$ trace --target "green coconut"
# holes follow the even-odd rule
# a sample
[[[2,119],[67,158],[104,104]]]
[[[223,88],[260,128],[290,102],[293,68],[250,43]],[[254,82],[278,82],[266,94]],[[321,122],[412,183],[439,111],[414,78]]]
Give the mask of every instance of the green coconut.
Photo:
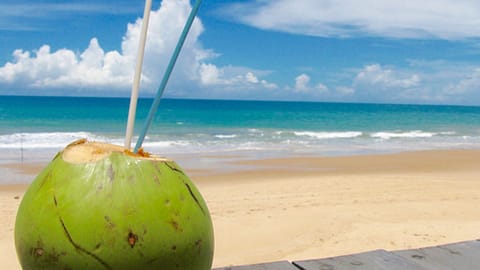
[[[68,146],[54,158],[32,183],[24,195],[17,214],[15,228],[15,244],[20,263],[23,269],[72,269],[131,269],[142,270],[146,269],[173,270],[210,270],[213,256],[213,227],[207,206],[198,190],[174,161],[150,156],[144,154],[136,155],[118,146],[102,143],[89,142],[82,140]]]

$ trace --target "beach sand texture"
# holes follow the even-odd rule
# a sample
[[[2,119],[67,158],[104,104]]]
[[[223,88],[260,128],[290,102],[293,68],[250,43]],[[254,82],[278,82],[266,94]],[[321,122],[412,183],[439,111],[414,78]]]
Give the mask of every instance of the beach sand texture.
[[[297,260],[318,258],[348,254],[377,249],[395,250],[422,247],[479,238],[480,215],[480,150],[456,150],[452,151],[428,151],[382,155],[373,155],[319,158],[315,157],[242,161],[242,170],[226,172],[211,171],[207,172],[186,171],[198,186],[207,202],[214,222],[216,243],[214,263],[215,267],[283,260]],[[3,269],[20,269],[15,252],[13,236],[15,215],[26,185],[2,185],[0,189],[1,228],[5,230],[0,236],[0,257]],[[37,164],[33,166],[11,164],[2,166],[17,167],[33,177],[41,167]]]

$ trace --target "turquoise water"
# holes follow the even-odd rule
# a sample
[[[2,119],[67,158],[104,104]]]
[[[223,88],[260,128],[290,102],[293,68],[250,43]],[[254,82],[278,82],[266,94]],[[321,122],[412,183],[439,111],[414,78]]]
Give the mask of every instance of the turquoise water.
[[[339,155],[433,149],[480,148],[480,107],[408,105],[286,102],[198,100],[184,100],[164,99],[161,103],[158,113],[143,146],[148,151],[165,155],[174,154],[241,154],[258,157],[292,156],[299,155]],[[32,97],[0,96],[0,148],[16,157],[20,149],[31,154],[40,153],[54,153],[72,141],[82,138],[105,141],[123,145],[129,100],[125,98]],[[151,99],[140,99],[137,113],[136,134],[142,127],[151,103]]]

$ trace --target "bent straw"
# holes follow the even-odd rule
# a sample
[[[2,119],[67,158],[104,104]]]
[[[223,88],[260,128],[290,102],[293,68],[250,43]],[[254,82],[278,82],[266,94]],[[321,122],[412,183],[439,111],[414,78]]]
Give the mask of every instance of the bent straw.
[[[151,106],[148,117],[141,132],[133,152],[137,153],[141,146],[143,142],[147,132],[152,122],[157,110],[162,96],[169,78],[177,59],[191,26],[201,3],[201,0],[196,0],[179,39],[173,54],[168,65],[154,100]]]
[[[125,140],[124,144],[124,148],[129,150],[131,147],[131,143],[134,126],[137,104],[139,88],[145,48],[147,33],[152,2],[152,0],[146,0],[143,19],[140,39],[137,56],[137,60],[134,78],[131,93],[130,103],[127,124]]]

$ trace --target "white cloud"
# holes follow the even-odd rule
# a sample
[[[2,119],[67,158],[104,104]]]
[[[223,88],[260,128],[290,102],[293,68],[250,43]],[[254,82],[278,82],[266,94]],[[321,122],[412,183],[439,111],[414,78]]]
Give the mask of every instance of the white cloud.
[[[334,101],[365,102],[395,102],[414,101],[420,93],[413,93],[417,95],[411,95],[412,91],[418,91],[419,87],[422,82],[420,79],[421,75],[413,71],[394,67],[385,67],[379,64],[371,64],[358,69],[351,69],[340,78],[332,82],[329,88],[320,82],[313,86],[311,77],[304,72],[296,77],[294,87],[285,89],[290,90],[292,95],[298,98],[311,100],[313,98],[317,100]],[[427,93],[423,93],[426,98]],[[330,77],[329,81],[333,81]]]
[[[410,88],[418,85],[420,81],[419,75],[415,74],[405,76],[401,78],[390,68],[385,68],[378,64],[366,65],[360,72],[359,72],[354,80],[354,85],[362,85],[373,86],[378,89],[393,88]]]
[[[405,69],[394,67],[386,67],[377,63],[365,66],[357,72],[352,81],[351,90],[351,94],[356,100],[364,102],[377,102],[400,103],[408,103],[429,102],[427,96],[431,96],[427,89],[422,84],[421,75],[413,70]]]
[[[199,71],[200,75],[200,80],[202,84],[207,85],[213,85],[220,84],[220,77],[222,76],[221,72],[215,65],[211,64],[201,64]]]
[[[269,90],[278,89],[278,85],[274,83],[266,81],[267,80],[261,80],[261,85],[266,89],[271,89]]]
[[[393,0],[371,0],[367,2],[355,0],[299,0],[295,1],[287,0],[268,1],[258,0],[231,4],[224,13],[241,22],[258,28],[307,35],[327,37],[376,36],[399,38],[428,38],[457,39],[476,37],[480,37],[480,1],[470,0],[426,0],[422,1],[412,0],[397,1]]]
[[[470,105],[480,105],[480,66],[472,64],[444,61],[424,61],[422,62],[414,62],[415,65],[421,65],[421,68],[428,69],[425,73],[421,74],[422,80],[422,84],[415,93],[405,91],[404,95],[405,99],[416,97],[420,100],[431,103],[455,104]]]
[[[355,89],[351,87],[345,86],[339,86],[337,87],[336,88],[336,92],[340,94],[342,96],[349,95],[353,95],[355,93]]]
[[[455,97],[478,99],[480,98],[480,68],[477,67],[469,72],[464,74],[465,75],[456,82],[458,83],[452,83],[445,87],[443,93],[450,98]]]
[[[52,52],[47,44],[32,54],[21,50],[14,51],[14,60],[0,67],[0,83],[6,83],[42,89],[47,88],[83,88],[99,90],[112,89],[124,91],[129,89],[132,81],[142,20],[138,18],[135,23],[129,25],[121,45],[121,51],[115,51],[104,52],[96,38],[91,39],[89,46],[81,54],[69,49],[62,49]],[[146,87],[151,89],[159,80],[163,71],[190,10],[189,1],[163,1],[161,7],[157,10],[152,12],[150,19],[150,24],[144,64],[143,81]],[[203,50],[196,40],[203,30],[201,23],[197,20],[192,26],[189,39],[185,44],[181,60],[176,71],[194,77],[196,71],[191,68],[196,66],[198,61],[208,55],[207,51]]]
[[[50,45],[43,45],[37,50],[32,52],[21,50],[15,50],[13,54],[13,60],[0,67],[0,84],[35,89],[39,92],[54,89],[80,89],[101,94],[109,94],[113,92],[127,95],[133,80],[133,74],[142,22],[141,18],[128,25],[121,44],[121,50],[104,51],[97,38],[92,38],[88,47],[82,53],[68,48],[52,51]],[[242,68],[226,67],[218,67],[205,61],[217,56],[212,50],[204,49],[199,41],[199,37],[204,30],[201,21],[197,18],[192,26],[169,82],[170,94],[175,95],[175,91],[181,92],[193,87],[204,86],[221,87],[226,86],[240,90],[245,87],[249,88],[276,89],[277,85],[258,78],[259,72]],[[189,0],[163,0],[159,9],[151,12],[142,77],[141,93],[150,93],[156,90],[191,9]]]
[[[310,81],[310,77],[309,76],[305,74],[301,74],[295,78],[295,90],[303,92],[304,91],[308,91],[309,88],[308,85]]]
[[[407,67],[398,67],[392,66],[386,67],[379,64],[374,64],[365,66],[354,74],[351,87],[354,92],[352,96],[354,101],[379,102],[404,103],[454,104],[475,105],[480,105],[480,67],[473,65],[464,63],[452,62],[441,60],[428,61],[422,60],[410,60]]]
[[[199,71],[200,81],[204,86],[209,87],[214,87],[225,88],[228,90],[234,90],[251,89],[253,88],[257,90],[267,89],[270,90],[278,88],[276,84],[269,82],[265,80],[260,80],[253,72],[248,69],[229,67],[218,68],[218,67],[212,64],[206,63],[201,63]]]
[[[44,45],[32,54],[30,52],[21,50],[15,50],[13,54],[15,60],[6,64],[0,68],[0,82],[22,86],[38,88],[49,88],[72,87],[81,88],[98,87],[123,88],[130,82],[132,77],[131,72],[131,62],[126,57],[115,51],[105,53],[98,43],[97,39],[93,38],[90,42],[89,46],[83,53],[79,55],[68,49],[62,49],[52,52],[50,46]]]
[[[428,61],[422,60],[409,60],[406,66],[383,65],[375,63],[358,68],[350,68],[339,78],[328,78],[329,88],[321,83],[314,85],[310,76],[305,73],[296,76],[292,87],[284,87],[286,95],[281,98],[289,97],[294,99],[311,100],[353,102],[408,103],[459,104],[480,104],[480,67],[472,65],[451,62],[443,60]]]
[[[316,84],[318,85],[312,86],[310,85],[311,77],[304,73],[302,73],[295,78],[295,83],[294,90],[295,92],[308,93],[314,94],[314,95],[327,93],[328,91],[328,87],[321,83]]]
[[[259,83],[259,81],[257,77],[251,72],[247,72],[247,74],[245,76],[246,81],[250,83],[255,83],[253,84]]]
[[[321,83],[318,83],[315,87],[318,91],[323,92],[328,92],[328,87],[325,85]]]

